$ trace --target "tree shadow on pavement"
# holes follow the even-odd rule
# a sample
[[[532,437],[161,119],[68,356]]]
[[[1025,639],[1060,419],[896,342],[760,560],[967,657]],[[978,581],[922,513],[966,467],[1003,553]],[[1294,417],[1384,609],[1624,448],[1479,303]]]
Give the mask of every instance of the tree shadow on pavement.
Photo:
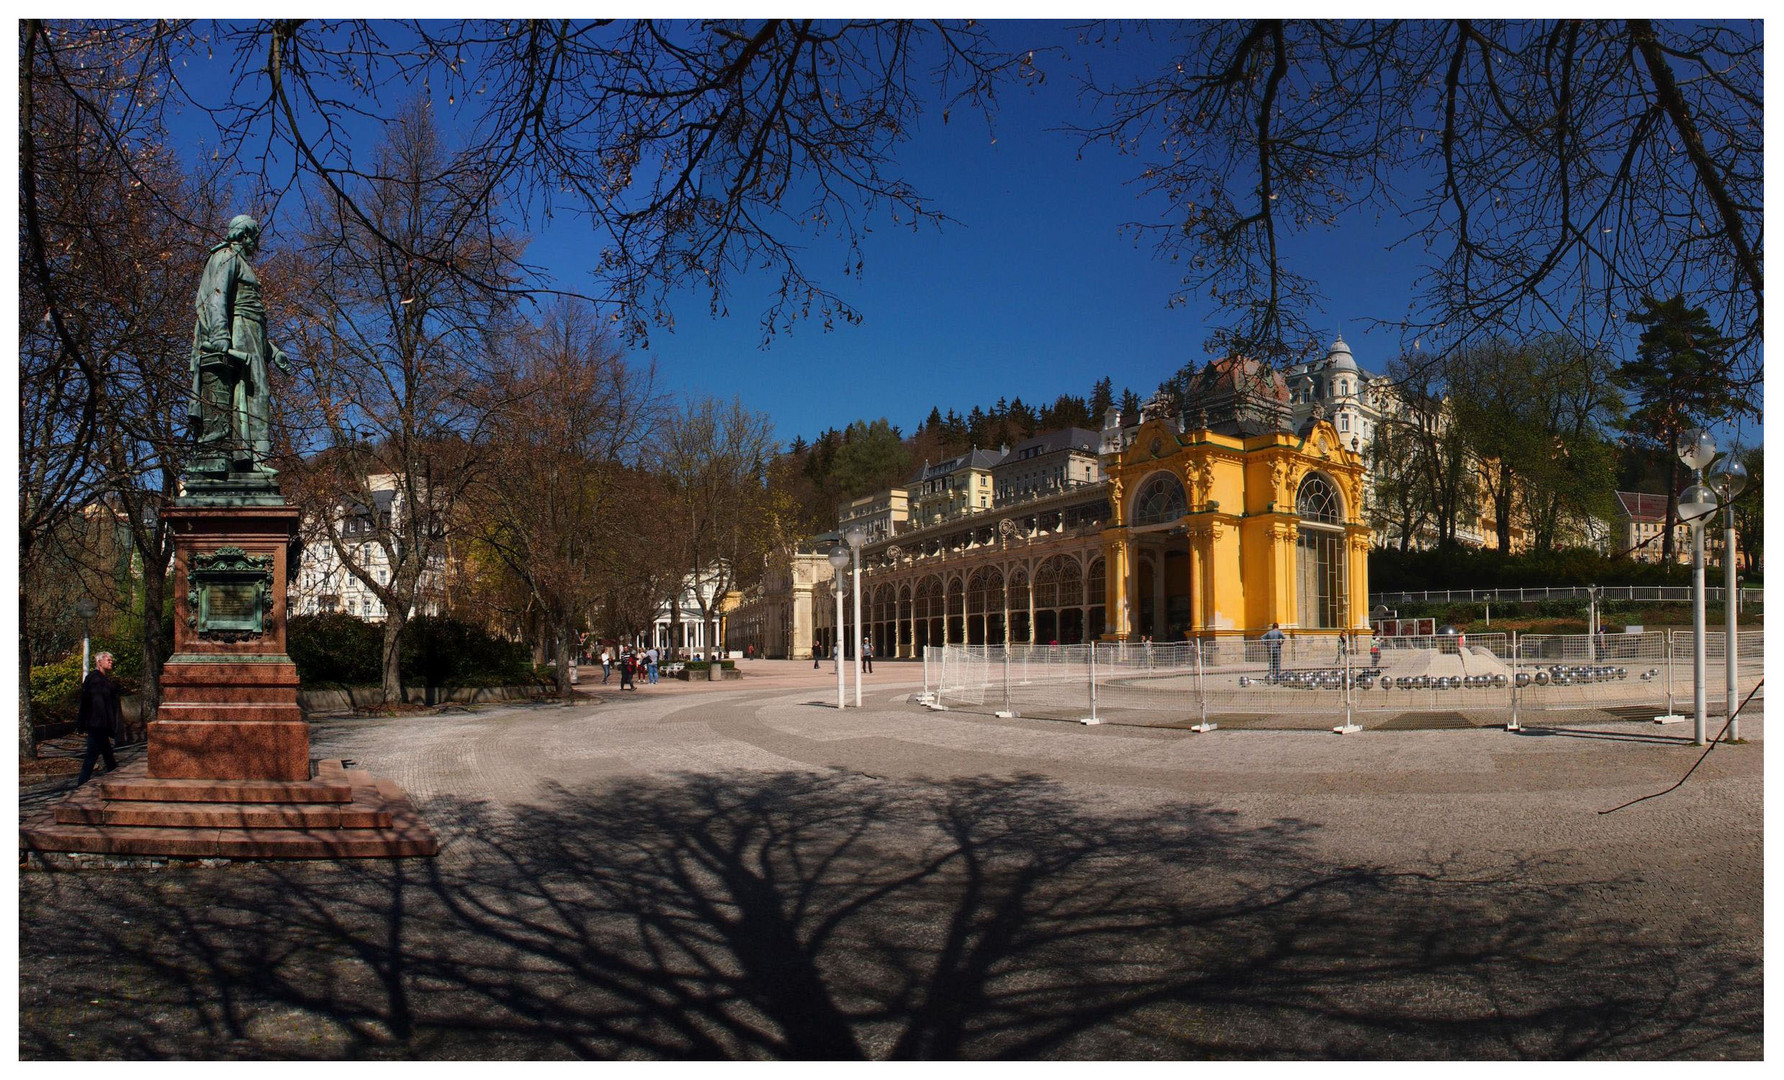
[[[1293,820],[1248,827],[1230,814],[1183,802],[1142,814],[1112,808],[1038,777],[896,784],[843,773],[695,774],[573,791],[560,788],[516,815],[474,802],[433,799],[422,813],[453,840],[439,860],[261,864],[148,872],[43,872],[21,876],[21,1057],[677,1058],[1758,1057],[1762,1044],[1759,948],[1637,923],[1619,912],[1620,881],[1564,882],[1565,867],[1437,862],[1411,870],[1322,864],[1311,829]]]

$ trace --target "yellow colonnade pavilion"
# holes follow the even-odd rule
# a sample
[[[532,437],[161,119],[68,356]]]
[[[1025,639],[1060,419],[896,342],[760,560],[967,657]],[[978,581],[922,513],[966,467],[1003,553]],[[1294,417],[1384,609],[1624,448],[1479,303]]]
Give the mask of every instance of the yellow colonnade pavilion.
[[[1101,478],[916,527],[889,526],[862,550],[862,624],[877,657],[915,657],[931,644],[1034,644],[1256,637],[1276,622],[1289,632],[1335,634],[1342,628],[1366,631],[1369,533],[1363,517],[1364,466],[1361,456],[1318,411],[1297,427],[1291,425],[1288,390],[1279,372],[1246,358],[1226,358],[1206,365],[1178,408],[1161,396],[1147,403],[1131,424],[1111,409],[1096,449]],[[839,537],[816,537],[770,563],[767,589],[747,598],[730,619],[729,649],[754,644],[758,655],[809,658],[815,645],[828,657],[837,638],[832,572],[824,555]],[[843,625],[852,628],[854,603],[846,598]],[[983,452],[959,459],[982,466]]]

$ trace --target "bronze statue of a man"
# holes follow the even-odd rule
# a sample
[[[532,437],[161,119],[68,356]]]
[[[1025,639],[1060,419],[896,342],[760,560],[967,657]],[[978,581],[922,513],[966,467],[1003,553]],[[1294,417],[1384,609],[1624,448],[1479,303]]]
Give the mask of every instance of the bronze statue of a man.
[[[268,362],[288,375],[292,372],[286,354],[266,341],[266,312],[258,279],[248,260],[257,250],[260,227],[253,217],[243,214],[231,219],[225,241],[213,247],[201,278],[195,302],[197,316],[191,355],[192,395],[189,413],[197,432],[193,472],[273,475],[266,463],[270,455]]]

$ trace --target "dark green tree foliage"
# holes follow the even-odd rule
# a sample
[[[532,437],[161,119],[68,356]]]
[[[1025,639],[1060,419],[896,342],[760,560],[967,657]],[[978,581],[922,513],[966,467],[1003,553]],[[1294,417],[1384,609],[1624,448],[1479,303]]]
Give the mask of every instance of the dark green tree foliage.
[[[1673,564],[1651,563],[1613,557],[1588,549],[1565,549],[1506,556],[1494,550],[1454,546],[1407,550],[1375,549],[1369,555],[1370,592],[1422,591],[1452,589],[1531,588],[1551,586],[1624,585],[1645,586],[1676,585],[1689,583],[1689,568]]]
[[[1043,432],[1075,427],[1094,429],[1100,427],[1100,419],[1094,417],[1092,411],[1084,398],[1063,392],[1051,405],[1043,406],[1039,411],[1036,430]]]
[[[1089,413],[1094,422],[1093,427],[1100,427],[1107,410],[1114,404],[1111,377],[1105,376],[1094,384],[1089,403]]]
[[[1008,422],[1011,426],[1011,443],[1031,438],[1040,427],[1040,418],[1034,409],[1017,397],[1011,401],[1007,415]]]
[[[287,653],[296,665],[300,682],[307,687],[327,685],[375,685],[380,682],[382,671],[382,627],[344,613],[293,616],[287,622]]]
[[[843,500],[857,498],[885,488],[901,484],[906,480],[911,469],[909,452],[897,429],[884,417],[869,423],[858,419],[850,424],[834,457],[829,475],[837,497]]]
[[[1608,364],[1604,357],[1561,335],[1548,335],[1524,342],[1486,339],[1452,354],[1441,363],[1457,429],[1463,433],[1482,470],[1482,487],[1493,512],[1497,550],[1509,554],[1513,521],[1521,510],[1533,530],[1532,545],[1545,549],[1555,546],[1564,518],[1608,515],[1613,480],[1611,455],[1602,429],[1613,420],[1622,403],[1608,379]]]
[[[1663,560],[1672,561],[1673,527],[1677,521],[1676,496],[1682,484],[1675,447],[1680,431],[1716,422],[1741,413],[1758,416],[1758,408],[1732,390],[1724,358],[1731,342],[1717,331],[1703,307],[1688,308],[1682,295],[1661,302],[1646,296],[1641,309],[1631,314],[1630,320],[1644,328],[1635,357],[1618,368],[1614,381],[1631,395],[1631,409],[1624,427],[1632,440],[1666,454],[1668,507],[1663,536]]]
[[[1140,405],[1140,400],[1137,394],[1130,388],[1124,388],[1120,398],[1119,406],[1124,424],[1132,424],[1138,421]]]
[[[405,683],[411,686],[485,686],[526,684],[531,679],[531,666],[526,645],[504,639],[472,624],[448,617],[416,616],[404,626],[403,669]]]
[[[531,668],[526,645],[494,635],[482,627],[449,617],[417,615],[402,628],[402,678],[408,687],[522,685],[531,681]],[[294,616],[288,622],[287,651],[297,667],[301,683],[308,688],[328,686],[376,686],[382,677],[383,627],[344,613]]]

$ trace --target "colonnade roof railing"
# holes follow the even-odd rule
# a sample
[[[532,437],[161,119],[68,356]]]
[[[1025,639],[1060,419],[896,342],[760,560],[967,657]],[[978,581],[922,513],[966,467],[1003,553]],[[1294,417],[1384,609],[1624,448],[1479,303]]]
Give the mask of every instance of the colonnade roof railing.
[[[899,546],[908,558],[934,559],[947,555],[947,550],[931,555],[918,556],[913,549],[921,543],[951,535],[959,530],[992,527],[1001,519],[1057,512],[1106,496],[1109,483],[1104,478],[1066,490],[1050,492],[1020,503],[997,507],[977,508],[931,523],[913,524],[893,535],[875,538],[864,545],[863,552],[878,555],[891,546]],[[1073,531],[1100,532],[1105,526],[1099,522],[1094,525],[1072,526]],[[1060,535],[1048,532],[1047,537]]]
[[[1600,601],[1691,602],[1693,589],[1689,586],[1574,586],[1568,587],[1507,588],[1476,590],[1446,590],[1387,592],[1370,594],[1369,607],[1417,603],[1522,602],[1576,598],[1587,601],[1595,593]],[[1763,587],[1740,587],[1737,602],[1741,606],[1763,603]],[[1706,600],[1722,601],[1725,591],[1723,587],[1705,587]]]

